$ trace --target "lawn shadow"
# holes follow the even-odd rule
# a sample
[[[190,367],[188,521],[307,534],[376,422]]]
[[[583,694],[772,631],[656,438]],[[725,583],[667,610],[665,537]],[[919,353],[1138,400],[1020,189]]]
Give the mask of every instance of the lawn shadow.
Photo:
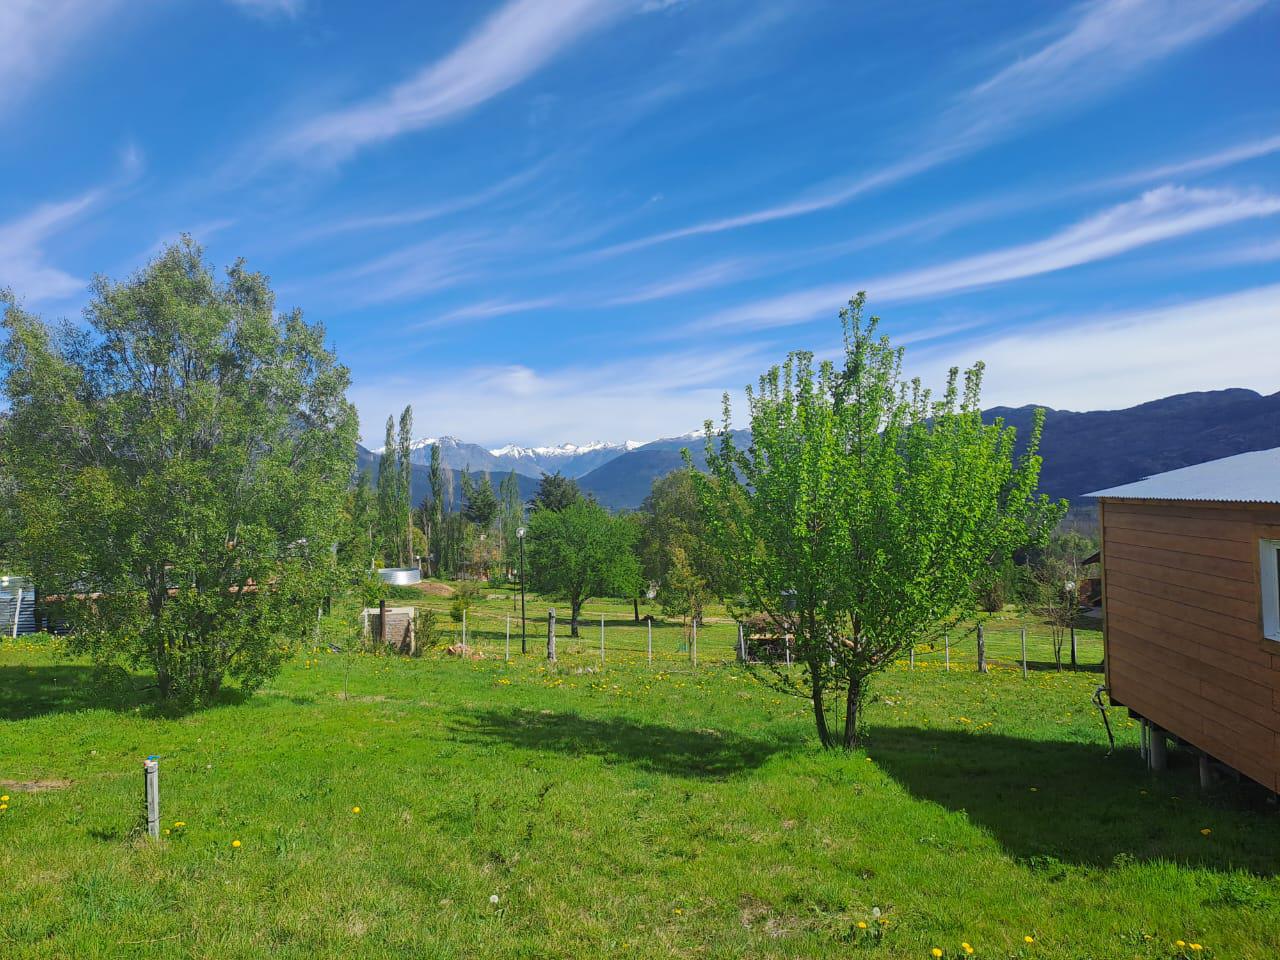
[[[625,718],[593,718],[570,712],[552,713],[517,709],[506,711],[488,710],[456,717],[452,732],[462,741],[477,744],[500,740],[522,749],[557,752],[575,756],[597,756],[609,763],[627,763],[650,772],[682,777],[718,779],[757,768],[774,754],[790,748],[792,743],[786,740],[764,741],[726,731],[696,730],[633,721]]]
[[[82,663],[57,663],[35,666],[13,665],[0,666],[0,720],[22,720],[44,715],[100,709],[118,712],[135,711],[149,717],[175,718],[193,712],[193,707],[177,702],[165,703],[157,700],[154,679],[149,676],[130,673],[119,667],[102,668]],[[243,702],[246,698],[239,689],[227,688],[218,696],[217,707]]]
[[[903,727],[873,727],[868,749],[879,766],[915,796],[967,814],[969,819],[987,829],[1009,854],[1036,868],[1051,870],[1059,862],[1107,868],[1128,862],[1167,860],[1215,870],[1245,869],[1268,877],[1280,872],[1280,833],[1274,811],[1268,812],[1261,791],[1231,785],[1201,797],[1195,777],[1194,758],[1170,752],[1170,770],[1156,777],[1147,773],[1134,749],[1123,749],[1108,757],[1105,744],[1025,739],[1007,736]]]

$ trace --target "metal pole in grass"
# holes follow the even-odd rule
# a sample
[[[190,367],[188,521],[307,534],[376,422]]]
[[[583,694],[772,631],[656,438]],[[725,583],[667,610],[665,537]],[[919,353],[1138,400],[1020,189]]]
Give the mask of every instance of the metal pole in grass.
[[[692,621],[691,654],[692,666],[697,668],[697,618],[695,617]]]
[[[600,652],[601,666],[603,667],[605,663],[605,618],[603,612],[600,617]]]
[[[915,660],[915,655],[914,642],[910,648],[910,669],[914,670]]]
[[[144,761],[144,789],[146,813],[147,832],[152,839],[159,839],[160,833],[160,822],[158,776],[158,759],[155,755],[147,757]]]
[[[740,620],[737,624],[739,655],[741,662],[745,664],[747,660],[744,630]]]
[[[521,654],[527,654],[527,638],[525,604],[524,544],[524,540],[527,532],[526,527],[520,526],[517,531],[517,535],[520,546],[520,578],[521,600]]]
[[[944,632],[944,652],[945,668],[948,673],[950,669],[949,635],[949,632]]]
[[[648,663],[651,668],[653,660],[652,616],[651,615],[647,621],[648,643]]]
[[[1027,650],[1027,633],[1025,623],[1021,628],[1021,648],[1022,674],[1024,681],[1028,675]]]
[[[510,637],[511,619],[509,614],[506,618],[505,652],[504,659],[509,661],[510,657]]]
[[[467,610],[464,605],[462,612],[462,647],[464,654],[467,649]]]

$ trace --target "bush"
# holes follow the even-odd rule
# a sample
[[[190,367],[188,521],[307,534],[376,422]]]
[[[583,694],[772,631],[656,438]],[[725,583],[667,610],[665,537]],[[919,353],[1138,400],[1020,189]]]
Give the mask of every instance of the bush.
[[[462,581],[457,587],[450,608],[450,616],[456,622],[460,622],[463,618],[463,612],[474,606],[480,595],[480,585],[474,581]]]
[[[438,616],[436,611],[425,607],[418,607],[415,612],[414,631],[416,648],[419,652],[425,648],[435,646],[442,641],[442,634],[438,622]]]

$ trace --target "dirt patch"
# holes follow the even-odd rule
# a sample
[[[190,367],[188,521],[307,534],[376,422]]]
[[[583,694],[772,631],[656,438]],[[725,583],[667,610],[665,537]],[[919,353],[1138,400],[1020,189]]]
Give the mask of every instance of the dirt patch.
[[[455,595],[455,588],[449,584],[427,581],[423,581],[415,585],[418,589],[430,596],[445,597],[451,597]]]
[[[20,781],[0,778],[0,790],[31,793],[69,788],[72,784],[72,780],[61,778],[54,778]]]

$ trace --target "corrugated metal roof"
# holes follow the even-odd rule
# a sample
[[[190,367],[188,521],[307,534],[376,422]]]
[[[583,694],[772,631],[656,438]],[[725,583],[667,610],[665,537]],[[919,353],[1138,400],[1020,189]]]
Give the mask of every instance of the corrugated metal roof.
[[[1275,449],[1256,451],[1194,465],[1155,475],[1139,481],[1086,494],[1090,498],[1109,498],[1233,502],[1280,503],[1280,447]]]

